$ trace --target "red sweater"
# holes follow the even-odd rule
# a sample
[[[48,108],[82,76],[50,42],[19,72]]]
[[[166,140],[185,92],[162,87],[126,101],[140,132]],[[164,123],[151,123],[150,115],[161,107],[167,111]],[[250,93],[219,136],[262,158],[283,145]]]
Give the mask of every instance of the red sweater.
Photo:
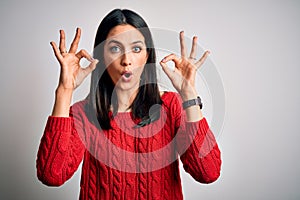
[[[219,148],[205,118],[197,122],[185,122],[185,111],[182,110],[180,97],[176,93],[166,92],[162,97],[163,104],[160,119],[144,127],[133,128],[137,120],[131,120],[131,113],[118,113],[111,122],[112,130],[102,130],[91,124],[86,115],[84,109],[86,101],[82,101],[73,105],[70,110],[70,117],[49,117],[41,141],[36,161],[38,178],[45,184],[51,186],[60,186],[74,174],[83,159],[80,189],[80,199],[97,199],[106,200],[110,199],[123,200],[140,200],[149,199],[158,200],[162,199],[175,200],[183,200],[178,157],[182,161],[184,169],[197,181],[203,183],[211,183],[219,177],[221,162]]]

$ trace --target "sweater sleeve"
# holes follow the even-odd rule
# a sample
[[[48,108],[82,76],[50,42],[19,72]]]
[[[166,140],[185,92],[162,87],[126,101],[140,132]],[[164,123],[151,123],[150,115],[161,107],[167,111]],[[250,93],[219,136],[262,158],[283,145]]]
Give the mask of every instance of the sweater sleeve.
[[[197,181],[201,183],[210,183],[216,181],[220,175],[221,165],[221,160],[220,151],[218,145],[212,132],[205,118],[197,122],[186,122],[186,115],[184,110],[182,110],[181,103],[181,98],[179,97],[175,103],[174,101],[173,108],[174,108],[173,113],[176,117],[175,124],[177,132],[176,139],[177,150],[179,154],[185,170],[187,172]]]
[[[37,175],[38,179],[45,184],[49,186],[60,186],[65,182],[74,174],[82,160],[84,154],[85,148],[80,137],[78,133],[82,127],[80,123],[80,126],[76,120],[76,128],[73,117],[70,113],[70,117],[55,117],[49,116],[44,131],[44,133],[41,139],[36,161]]]

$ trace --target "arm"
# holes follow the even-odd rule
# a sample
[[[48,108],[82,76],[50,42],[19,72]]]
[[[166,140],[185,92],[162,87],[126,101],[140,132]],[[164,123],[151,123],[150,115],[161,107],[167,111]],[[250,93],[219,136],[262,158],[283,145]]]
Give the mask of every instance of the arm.
[[[60,186],[72,176],[77,169],[79,165],[82,160],[85,148],[77,132],[79,126],[76,124],[77,131],[74,126],[74,122],[73,118],[69,117],[57,117],[49,116],[44,132],[44,134],[41,140],[39,148],[36,162],[37,172],[37,176],[40,181],[47,185],[52,186]]]
[[[93,59],[85,50],[81,50],[77,53],[76,53],[81,34],[81,30],[78,28],[74,39],[71,45],[69,52],[67,52],[65,44],[65,34],[63,30],[60,31],[60,38],[59,49],[53,41],[51,43],[54,53],[60,65],[61,72],[60,73],[59,83],[56,92],[52,115],[48,119],[40,144],[36,163],[38,179],[48,185],[58,186],[62,184],[72,176],[78,167],[83,157],[85,148],[78,134],[83,133],[81,120],[76,119],[76,126],[75,128],[74,118],[78,117],[77,114],[69,113],[70,105],[72,98],[73,92],[82,82],[89,73],[94,70],[98,61]],[[87,59],[92,63],[87,67],[83,69],[80,65],[80,61],[83,57]]]
[[[189,173],[196,181],[203,183],[210,183],[215,181],[220,176],[221,162],[220,151],[214,136],[205,118],[198,121],[192,122],[187,121],[187,111],[183,110],[181,105],[182,103],[181,97],[177,95],[173,99],[170,105],[172,105],[171,110],[171,116],[174,116],[175,120],[176,140],[176,149],[179,155],[184,167],[185,171]],[[196,108],[200,106],[192,106]]]
[[[218,147],[217,143],[212,132],[209,127],[205,118],[204,118],[198,122],[184,122],[185,124],[179,128],[178,133],[177,148],[179,152],[181,161],[182,161],[185,171],[189,173],[195,180],[201,183],[209,183],[213,182],[218,179],[220,175],[221,165],[221,160],[220,151]],[[187,149],[182,149],[182,147],[187,147]]]
[[[184,33],[180,32],[181,57],[180,58],[173,54],[166,56],[160,63],[163,69],[180,95],[182,97],[178,97],[176,102],[172,103],[174,110],[172,114],[176,119],[175,125],[177,130],[176,141],[177,151],[181,156],[180,158],[183,163],[184,169],[193,176],[194,179],[202,183],[209,183],[214,181],[219,177],[221,162],[219,149],[213,134],[209,128],[205,118],[204,118],[198,105],[192,106],[183,111],[181,107],[182,101],[186,101],[197,97],[197,93],[195,87],[195,82],[196,72],[202,65],[206,59],[209,53],[207,50],[199,60],[195,59],[197,42],[197,37],[194,37],[191,51],[189,57],[186,56],[186,51],[184,39]],[[174,62],[175,66],[174,72],[166,64],[170,61]]]

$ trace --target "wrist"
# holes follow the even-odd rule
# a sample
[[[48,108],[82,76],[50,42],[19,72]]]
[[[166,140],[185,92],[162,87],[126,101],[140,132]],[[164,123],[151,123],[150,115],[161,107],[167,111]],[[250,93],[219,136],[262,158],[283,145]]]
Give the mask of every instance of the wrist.
[[[67,95],[71,94],[72,96],[73,90],[72,88],[66,88],[62,86],[58,86],[56,89],[55,94],[60,96],[63,95]]]
[[[202,104],[201,98],[198,96],[197,98],[191,99],[183,102],[182,105],[184,110],[185,110],[190,107],[198,105],[200,108],[201,110],[203,105]]]
[[[194,89],[192,89],[188,91],[184,91],[180,93],[181,97],[183,101],[187,101],[191,99],[196,99],[198,95],[197,94],[196,90]]]
[[[52,116],[63,117],[69,117],[69,110],[72,99],[72,95],[73,91],[72,89],[66,89],[62,87],[58,87],[55,92],[55,101],[52,113]]]
[[[65,104],[70,105],[72,99],[73,91],[72,89],[67,89],[62,87],[58,87],[55,92],[55,100],[57,103],[65,105]]]

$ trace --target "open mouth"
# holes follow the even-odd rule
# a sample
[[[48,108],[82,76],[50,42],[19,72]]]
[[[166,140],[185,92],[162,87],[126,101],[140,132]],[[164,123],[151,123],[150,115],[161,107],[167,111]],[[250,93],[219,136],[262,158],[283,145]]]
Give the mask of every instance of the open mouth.
[[[132,72],[128,71],[127,71],[123,73],[122,72],[122,77],[123,81],[126,81],[127,82],[131,80],[132,76]]]
[[[126,78],[129,78],[132,74],[128,72],[127,72],[123,74]]]

